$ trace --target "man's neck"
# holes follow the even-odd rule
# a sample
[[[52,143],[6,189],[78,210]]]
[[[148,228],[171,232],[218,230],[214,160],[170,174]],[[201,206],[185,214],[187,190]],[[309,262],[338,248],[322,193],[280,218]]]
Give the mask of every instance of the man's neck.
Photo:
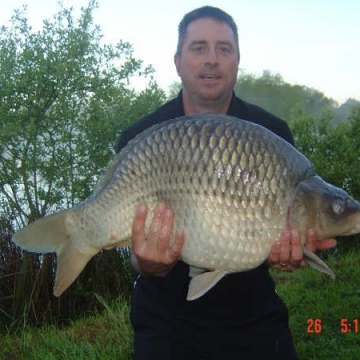
[[[227,114],[228,109],[231,101],[232,95],[224,101],[223,99],[215,100],[210,100],[206,101],[199,99],[191,99],[187,94],[183,92],[183,103],[184,111],[185,115],[188,115],[200,113],[208,113]]]

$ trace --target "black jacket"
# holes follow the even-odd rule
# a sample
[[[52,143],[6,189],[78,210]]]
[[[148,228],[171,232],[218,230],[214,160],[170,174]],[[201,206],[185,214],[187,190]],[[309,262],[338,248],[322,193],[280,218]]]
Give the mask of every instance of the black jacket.
[[[282,120],[263,109],[259,107],[241,100],[233,94],[232,99],[227,114],[236,117],[256,123],[261,125],[272,131],[292,144],[294,143],[292,135],[286,122]],[[120,136],[116,148],[117,153],[133,138],[139,133],[151,126],[162,122],[168,120],[185,115],[182,102],[182,93],[180,92],[177,98],[174,99],[162,106],[154,112],[143,117],[126,129]]]
[[[189,333],[199,326],[208,330],[221,328],[229,330],[234,327],[248,327],[244,333],[245,337],[237,341],[255,341],[262,327],[267,325],[265,319],[271,317],[279,318],[281,323],[287,322],[287,309],[276,293],[274,283],[268,272],[268,265],[264,264],[253,270],[227,275],[213,288],[199,299],[187,302],[186,297],[189,281],[188,272],[190,267],[180,260],[166,278],[147,278],[139,276],[134,290],[132,312],[131,318],[135,330],[139,328],[150,327],[158,331],[172,331],[178,322],[180,327],[189,326]],[[229,115],[244,119],[264,126],[289,142],[293,145],[293,138],[287,123],[259,107],[248,103],[233,95],[228,111]],[[122,133],[117,144],[117,151],[121,150],[126,144],[140,132],[155,124],[184,115],[184,111],[182,103],[182,93],[180,92],[177,98],[170,101],[152,113],[141,118]]]

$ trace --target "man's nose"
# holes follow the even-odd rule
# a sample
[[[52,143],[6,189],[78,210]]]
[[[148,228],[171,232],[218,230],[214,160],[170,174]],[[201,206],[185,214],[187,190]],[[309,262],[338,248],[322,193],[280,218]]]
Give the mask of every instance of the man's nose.
[[[213,64],[217,64],[219,59],[218,60],[218,55],[219,55],[215,48],[213,49],[209,48],[206,54],[206,63],[213,65]]]

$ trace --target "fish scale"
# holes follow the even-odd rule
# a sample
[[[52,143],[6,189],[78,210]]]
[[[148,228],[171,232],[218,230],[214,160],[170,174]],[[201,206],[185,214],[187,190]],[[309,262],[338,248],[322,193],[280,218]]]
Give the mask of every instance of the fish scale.
[[[75,279],[90,258],[103,249],[128,245],[131,238],[131,230],[135,212],[140,204],[145,203],[151,210],[145,225],[148,230],[152,218],[151,213],[159,202],[165,202],[175,213],[172,240],[176,231],[184,231],[185,241],[180,258],[191,266],[188,299],[194,299],[202,295],[228,273],[247,270],[257,267],[267,259],[271,246],[279,237],[282,230],[288,228],[297,228],[302,234],[302,241],[307,228],[315,228],[318,239],[336,235],[360,232],[359,204],[344,191],[326,183],[316,175],[310,162],[290,144],[265,128],[250,122],[227,116],[208,114],[200,114],[171,120],[145,130],[129,143],[109,164],[92,197],[72,209],[43,218],[29,225],[14,235],[14,241],[27,249],[41,252],[43,239],[54,244],[46,247],[47,251],[56,251],[58,255],[58,265],[55,283],[55,295],[61,294]],[[332,271],[315,255],[304,249],[304,254],[313,266],[333,276]],[[66,263],[71,261],[76,265],[65,270]],[[332,206],[335,201],[342,201],[343,207]],[[336,214],[339,208],[345,209],[343,214]]]
[[[218,241],[209,246],[213,237],[224,238],[230,241],[252,235],[244,245],[243,251],[253,253],[253,262],[250,266],[256,266],[264,260],[264,254],[268,253],[271,243],[276,237],[281,229],[285,228],[285,211],[289,198],[278,202],[279,207],[277,211],[283,219],[283,223],[266,237],[261,236],[254,230],[247,232],[247,224],[240,226],[236,233],[229,231],[229,220],[232,216],[236,220],[237,215],[232,213],[231,200],[226,191],[230,179],[234,183],[243,183],[247,186],[232,202],[240,203],[244,192],[248,201],[242,204],[243,209],[249,206],[254,210],[254,215],[248,214],[255,220],[247,222],[252,229],[259,228],[259,223],[265,220],[256,216],[256,210],[258,206],[257,195],[260,191],[257,181],[261,182],[254,169],[258,166],[256,157],[259,163],[264,156],[265,147],[259,155],[259,147],[257,143],[252,144],[247,141],[240,142],[234,140],[234,136],[239,137],[239,133],[244,133],[244,129],[232,125],[233,120],[226,122],[221,121],[209,123],[208,119],[194,122],[192,118],[190,126],[184,121],[170,123],[157,131],[152,132],[153,136],[148,136],[146,144],[150,145],[151,151],[145,151],[148,159],[156,158],[157,164],[154,175],[143,173],[159,181],[158,185],[153,182],[148,188],[150,192],[141,191],[145,198],[152,198],[147,204],[152,208],[158,201],[165,201],[174,211],[176,215],[175,229],[185,229],[188,240],[183,248],[182,259],[198,267],[206,268],[205,262],[209,260],[212,267],[216,266],[220,249],[226,251],[227,246],[226,241]],[[229,152],[228,143],[238,143],[237,149],[232,149],[233,161],[241,156],[242,169],[236,173],[241,174],[243,178],[234,176],[227,180],[222,168],[229,163]],[[244,264],[240,261],[227,263],[227,267],[222,269],[231,271],[248,269],[249,260],[244,257]],[[139,188],[150,184],[138,175],[132,182],[132,186],[127,193],[139,193]],[[169,177],[178,179],[177,184],[184,191],[174,198],[170,195],[174,192],[172,188],[173,182],[169,181]],[[218,227],[210,226],[214,221],[214,212],[209,214],[203,207],[218,208],[216,214],[220,221]],[[202,254],[197,254],[203,246],[205,241],[212,258],[204,260]],[[197,202],[198,195],[208,195],[210,193],[214,196],[201,199],[202,204],[201,208],[188,205]],[[258,253],[258,258],[252,247],[258,247],[256,242],[259,238],[264,242],[263,251]],[[246,133],[250,141],[258,136],[255,127],[255,131]],[[131,202],[137,206],[141,201],[135,196]],[[188,217],[195,220],[191,222],[190,226],[183,221]],[[203,177],[209,180],[210,188],[205,186],[207,181],[200,182]],[[275,196],[281,190],[281,186],[277,186],[274,192]],[[184,137],[176,142],[175,128],[178,135]],[[172,147],[168,148],[164,144],[172,145],[167,139],[174,141]],[[213,167],[209,166],[209,162],[215,165],[215,178]],[[190,197],[188,201],[182,200],[183,196]],[[182,150],[186,153],[175,157]],[[139,150],[134,146],[134,155]],[[204,151],[208,146],[212,151]],[[159,163],[159,154],[161,154],[161,163]],[[274,161],[268,164],[270,169]],[[181,165],[185,165],[185,174]],[[237,130],[234,135],[232,128]],[[140,169],[143,163],[138,163]],[[241,125],[248,125],[244,121]],[[130,154],[129,161],[133,158]],[[268,184],[262,184],[263,188]],[[176,173],[180,171],[180,176]],[[209,168],[210,172],[205,171]]]

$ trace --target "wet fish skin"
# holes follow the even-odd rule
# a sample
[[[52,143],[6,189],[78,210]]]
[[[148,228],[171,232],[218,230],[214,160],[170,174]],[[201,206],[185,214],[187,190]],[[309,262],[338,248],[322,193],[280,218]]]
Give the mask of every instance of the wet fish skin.
[[[191,266],[191,277],[188,299],[194,299],[202,295],[228,273],[248,270],[256,267],[267,259],[272,244],[277,241],[282,230],[296,228],[301,232],[304,241],[307,228],[314,228],[318,239],[360,232],[360,205],[345,192],[325,182],[316,175],[310,161],[288,143],[265,128],[247,121],[220,115],[201,114],[168,121],[146,130],[129,143],[109,164],[92,197],[71,209],[37,220],[15,234],[13,240],[25,249],[41,252],[57,252],[58,260],[54,294],[59,295],[74,281],[91,257],[103,249],[131,244],[131,228],[136,208],[145,202],[152,211],[160,201],[164,201],[175,213],[174,231],[184,230],[186,240],[180,257]],[[314,266],[334,277],[332,271],[315,255],[304,249],[304,255]],[[151,213],[146,226],[150,225]]]

